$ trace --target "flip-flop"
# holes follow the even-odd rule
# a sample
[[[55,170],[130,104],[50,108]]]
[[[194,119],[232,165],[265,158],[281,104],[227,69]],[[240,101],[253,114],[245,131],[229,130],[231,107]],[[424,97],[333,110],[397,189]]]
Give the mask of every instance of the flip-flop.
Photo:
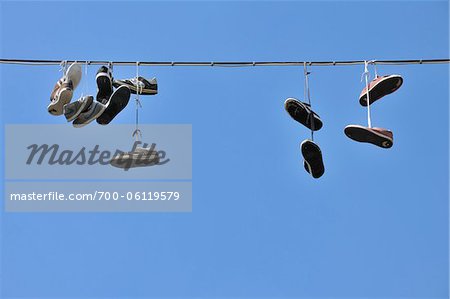
[[[384,148],[391,148],[393,145],[393,133],[388,130],[380,128],[371,128],[365,127],[358,125],[349,125],[345,127],[344,132],[349,138],[355,141],[374,144],[375,145]]]
[[[313,178],[319,178],[323,175],[325,170],[324,167],[321,150],[317,144],[310,140],[304,140],[301,144],[301,150],[304,160],[304,166],[306,171],[311,174]]]
[[[129,101],[130,97],[130,89],[125,86],[121,86],[113,92],[108,102],[107,107],[101,115],[97,118],[96,122],[102,125],[106,125],[110,123],[114,118],[116,116],[125,108]]]
[[[314,132],[320,130],[323,124],[320,118],[316,113],[312,111],[310,105],[306,103],[301,102],[294,98],[288,98],[285,102],[285,109],[292,118],[305,126],[310,129],[313,129]],[[312,117],[312,123],[311,120],[311,115]]]
[[[399,89],[403,82],[403,78],[399,75],[387,75],[383,76],[379,76],[377,77],[369,83],[369,94],[370,104],[389,94],[394,92]],[[359,101],[362,106],[367,106],[367,90],[368,89],[364,88],[360,95]]]

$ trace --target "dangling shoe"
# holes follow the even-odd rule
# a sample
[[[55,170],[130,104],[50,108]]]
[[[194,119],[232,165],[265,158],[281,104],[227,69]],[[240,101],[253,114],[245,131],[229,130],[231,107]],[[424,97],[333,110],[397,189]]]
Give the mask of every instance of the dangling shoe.
[[[92,103],[86,111],[79,114],[79,116],[75,119],[73,123],[72,123],[74,127],[79,128],[84,126],[88,124],[99,117],[103,113],[106,108],[106,106],[99,102],[95,101],[92,102]]]
[[[142,95],[156,95],[158,91],[157,90],[157,82],[156,78],[153,78],[149,81],[144,78],[139,76],[137,81],[136,78],[135,78],[119,80],[114,80],[114,84],[113,82],[114,87],[118,88],[121,86],[127,86],[130,90],[132,94],[137,94],[137,90],[139,89],[139,94]]]
[[[369,94],[370,104],[371,104],[384,96],[394,92],[399,89],[403,82],[402,76],[398,75],[386,75],[384,76],[378,76],[373,80],[369,84]],[[365,87],[360,94],[359,101],[362,106],[367,106],[367,88]]]
[[[304,140],[301,144],[301,150],[304,160],[304,167],[307,172],[311,174],[313,178],[319,178],[323,175],[325,170],[324,167],[321,150],[317,144],[310,140]]]
[[[90,96],[85,96],[78,99],[78,100],[68,104],[64,105],[63,110],[65,116],[68,122],[70,122],[77,118],[80,113],[87,111],[87,110],[91,105],[93,101],[93,96],[88,95]]]
[[[361,142],[370,143],[383,148],[389,148],[393,146],[393,134],[391,131],[381,128],[370,128],[357,125],[349,125],[345,127],[344,132],[349,138],[355,141]]]
[[[125,108],[129,101],[130,97],[130,89],[126,86],[121,86],[115,90],[111,96],[108,102],[107,107],[101,115],[97,119],[97,123],[102,125],[106,125],[110,123],[114,117],[118,114]]]
[[[319,131],[323,125],[323,124],[319,116],[314,112],[310,108],[309,104],[301,102],[294,98],[288,98],[285,102],[285,109],[288,113],[293,119],[307,127],[307,128],[311,129],[313,128],[313,131]],[[311,121],[311,113],[312,115],[313,126],[312,127]]]
[[[51,102],[48,107],[48,112],[53,115],[63,115],[63,107],[71,101],[74,91],[78,85],[81,79],[82,74],[81,65],[77,63],[72,63],[67,70],[66,75],[59,79],[54,88],[51,94],[50,98]]]
[[[134,151],[130,152],[126,152],[119,154],[115,156],[110,160],[110,164],[115,167],[122,168],[126,170],[130,168],[139,167],[153,166],[158,164],[160,160],[158,152],[147,148],[137,147]]]
[[[101,66],[97,72],[96,79],[98,89],[96,97],[96,101],[100,102],[105,105],[107,104],[113,92],[113,88],[112,81],[113,81],[112,74],[110,68],[109,68],[105,66]]]
[[[67,82],[65,78],[61,78],[55,85],[50,97],[51,101],[48,107],[48,112],[53,115],[57,116],[62,114],[63,106],[70,102],[73,96],[73,87],[72,82]]]

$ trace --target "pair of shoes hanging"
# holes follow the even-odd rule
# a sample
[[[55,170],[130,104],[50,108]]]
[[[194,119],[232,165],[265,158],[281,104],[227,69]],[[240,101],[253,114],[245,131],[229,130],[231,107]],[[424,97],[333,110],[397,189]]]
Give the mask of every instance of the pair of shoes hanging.
[[[138,93],[144,95],[153,95],[157,94],[157,82],[155,77],[149,80],[139,76],[138,78],[120,80],[114,81],[112,74],[112,67],[101,66],[96,75],[97,91],[97,95],[95,99],[92,95],[83,96],[70,104],[75,88],[78,86],[82,76],[81,64],[77,63],[72,63],[67,70],[64,69],[64,74],[62,78],[58,80],[50,96],[51,103],[48,107],[48,112],[55,116],[64,114],[68,122],[73,121],[73,127],[82,127],[95,120],[102,125],[109,124],[127,105],[129,101],[131,93]],[[115,91],[113,87],[117,88]]]
[[[96,101],[100,104],[105,107],[104,111],[96,119],[97,123],[101,125],[106,125],[110,123],[128,104],[131,94],[130,89],[126,86],[118,86],[118,88],[114,90],[113,83],[112,69],[110,67],[102,66],[97,72],[96,77],[97,89]]]
[[[290,116],[296,121],[308,128],[311,132],[320,130],[322,128],[323,124],[318,114],[313,111],[308,103],[301,102],[294,98],[288,98],[285,102],[285,109]],[[304,160],[303,162],[305,170],[314,178],[320,178],[325,172],[322,155],[320,148],[313,140],[305,139],[300,146],[302,155]]]
[[[64,62],[63,69],[64,74],[56,83],[50,97],[51,102],[47,109],[50,114],[57,116],[64,114],[68,121],[73,121],[73,125],[76,127],[84,126],[103,113],[105,107],[94,102],[92,96],[84,96],[72,103],[70,103],[72,99],[74,90],[76,89],[80,82],[82,77],[82,71],[80,63],[72,63],[66,70]]]
[[[394,92],[399,89],[403,82],[403,78],[399,75],[391,75],[379,76],[377,75],[362,91],[359,98],[360,105],[368,107],[368,120],[369,126],[367,127],[356,125],[347,125],[344,130],[345,135],[354,141],[373,144],[382,148],[391,148],[393,145],[393,133],[389,130],[381,128],[371,127],[370,114],[370,105],[385,96]],[[367,70],[367,64],[366,66],[366,72]]]
[[[85,126],[96,119],[99,124],[108,124],[128,103],[130,96],[130,92],[127,86],[113,91],[112,78],[112,72],[110,67],[102,66],[98,71],[96,77],[97,87],[98,89],[96,99],[91,95],[83,96],[73,102],[63,105],[63,112],[68,122],[73,121],[73,126],[77,128]],[[81,78],[81,71],[80,73],[80,80]]]
[[[65,70],[65,64],[63,68],[64,75],[58,80],[53,89],[50,96],[50,103],[47,108],[48,112],[53,115],[57,116],[63,114],[63,107],[70,102],[73,96],[73,92],[76,88],[81,80],[82,72],[80,64],[72,63],[67,70]]]

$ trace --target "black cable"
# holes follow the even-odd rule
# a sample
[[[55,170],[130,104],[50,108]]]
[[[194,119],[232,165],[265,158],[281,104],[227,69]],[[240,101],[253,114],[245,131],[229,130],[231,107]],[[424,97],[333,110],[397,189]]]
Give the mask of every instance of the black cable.
[[[139,66],[199,66],[222,67],[243,67],[266,66],[303,66],[305,63],[309,66],[333,66],[356,65],[364,65],[364,60],[351,60],[347,61],[314,61],[308,62],[304,61],[290,62],[266,62],[262,61],[258,62],[150,62],[139,62]],[[132,66],[136,65],[136,62],[130,61],[106,61],[76,60],[44,60],[22,59],[0,59],[0,64],[38,65],[59,65],[64,61],[68,63],[79,62],[94,65],[110,64],[128,66]],[[413,59],[411,60],[373,60],[372,63],[376,63],[378,65],[399,65],[422,64],[450,64],[450,59]]]

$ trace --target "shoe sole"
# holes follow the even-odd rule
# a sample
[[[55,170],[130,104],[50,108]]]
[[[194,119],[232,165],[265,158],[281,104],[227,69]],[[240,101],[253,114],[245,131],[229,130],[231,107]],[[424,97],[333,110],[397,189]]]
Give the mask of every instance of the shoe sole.
[[[130,90],[126,86],[122,86],[115,90],[110,99],[107,106],[102,115],[97,118],[97,123],[101,125],[106,125],[110,123],[127,105],[129,101],[130,95]]]
[[[311,174],[313,178],[320,178],[324,173],[324,167],[321,150],[315,143],[309,140],[304,140],[301,145],[301,150],[304,160],[304,166],[306,171]]]
[[[370,143],[382,148],[386,148],[387,149],[393,147],[393,140],[390,138],[382,134],[362,126],[354,125],[350,125],[344,128],[344,132],[346,136],[355,141],[365,143]]]
[[[386,95],[390,94],[394,92],[400,88],[403,82],[402,76],[398,75],[392,75],[390,77],[380,81],[369,90],[370,106],[376,101],[380,99]],[[359,99],[361,106],[367,106],[367,94],[366,93]]]
[[[96,98],[97,101],[102,102],[103,99],[109,100],[111,96],[112,92],[112,83],[110,77],[108,74],[109,73],[105,73],[101,72],[103,73],[99,73],[96,75],[96,79],[98,90],[98,92]],[[107,103],[102,103],[105,104]]]
[[[306,106],[297,100],[292,98],[288,98],[285,102],[285,109],[292,119],[293,119],[306,127],[311,130],[312,128],[311,124],[308,118],[307,109],[311,110],[312,114],[313,112],[314,130],[312,131],[317,131],[321,129],[323,125],[323,124],[319,116],[309,108],[306,108]],[[296,105],[300,107],[298,108],[303,110],[301,114],[302,115],[295,115],[293,111],[291,114],[290,108],[291,106],[295,106]]]
[[[67,77],[72,83],[72,89],[75,90],[79,84],[79,83],[81,80],[82,76],[82,72],[81,65],[78,63],[72,63],[67,70]]]
[[[63,107],[70,102],[73,96],[73,90],[69,88],[64,88],[60,90],[59,95],[57,95],[58,101],[55,103],[51,103],[48,107],[48,112],[53,115],[62,115],[63,113]]]

